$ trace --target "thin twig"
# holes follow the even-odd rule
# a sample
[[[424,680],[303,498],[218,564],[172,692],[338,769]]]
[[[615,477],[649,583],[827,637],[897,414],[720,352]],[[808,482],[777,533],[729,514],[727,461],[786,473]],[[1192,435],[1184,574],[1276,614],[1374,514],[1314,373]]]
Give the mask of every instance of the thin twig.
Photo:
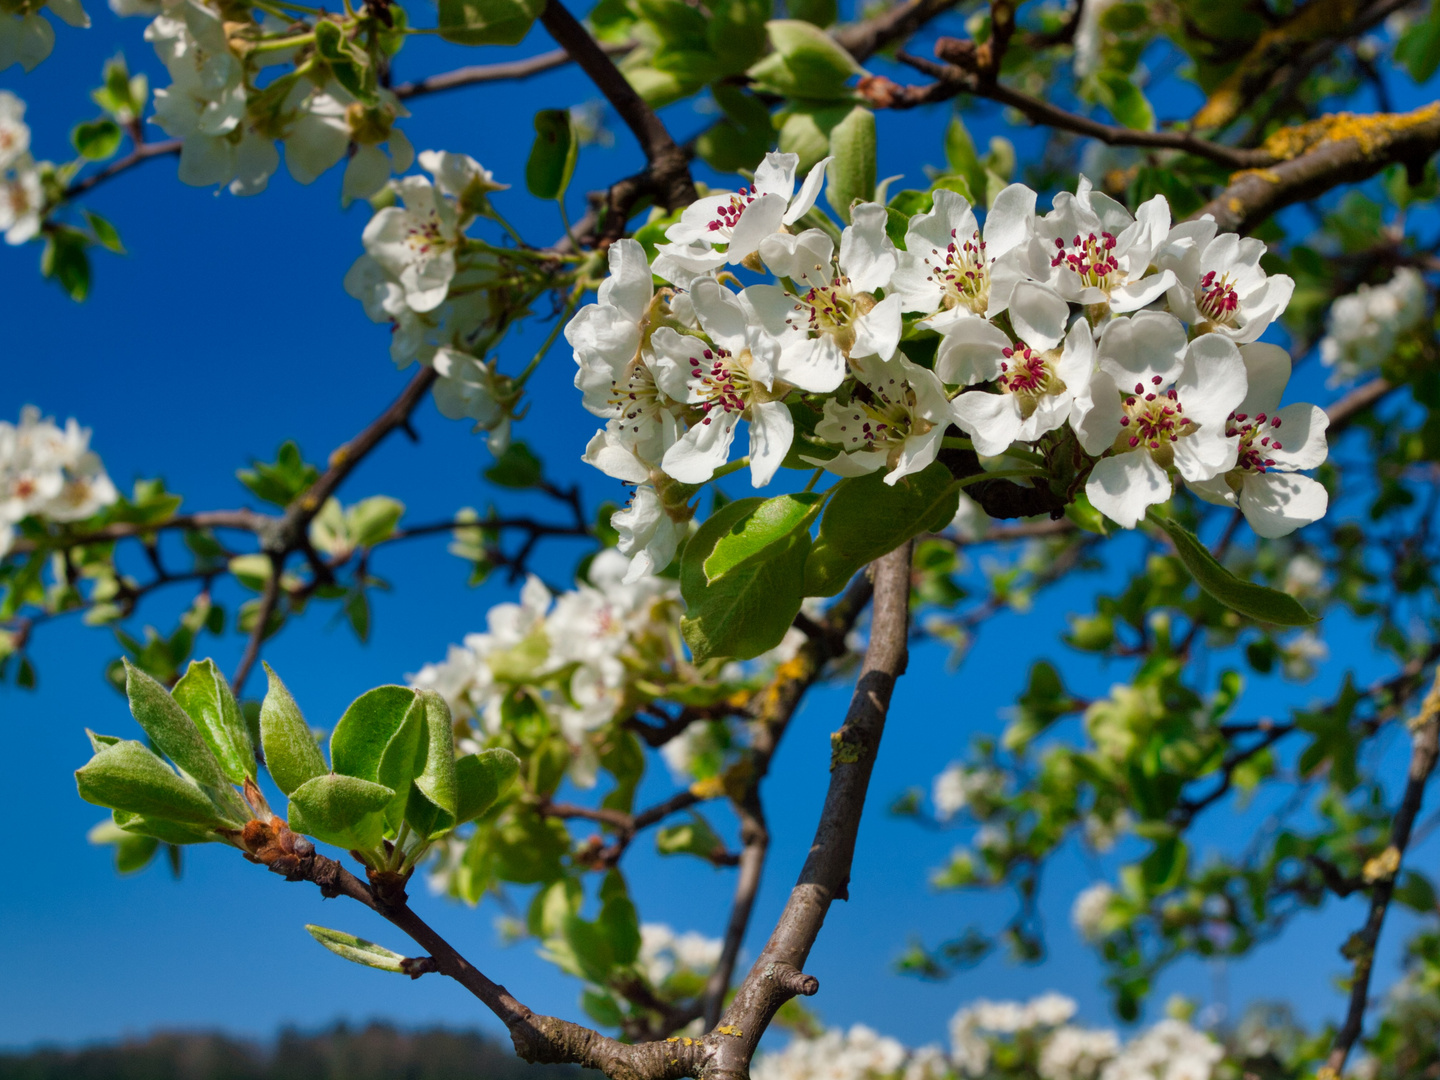
[[[244,653],[231,681],[231,689],[238,699],[242,694],[244,685],[258,659],[271,617],[278,601],[285,556],[272,554],[270,558],[271,572],[265,582],[257,613],[256,621],[249,636]]]
[[[182,139],[172,139],[163,141],[137,145],[128,155],[113,162],[99,171],[76,180],[63,191],[62,198],[68,200],[84,193],[137,165],[154,158],[177,154],[181,151]]]
[[[405,99],[486,83],[511,80],[519,81],[572,63],[571,55],[565,49],[556,49],[526,59],[483,65],[472,65],[394,86],[393,91],[398,98]],[[636,43],[628,41],[617,43],[601,43],[600,48],[608,55],[621,56],[633,49]]]

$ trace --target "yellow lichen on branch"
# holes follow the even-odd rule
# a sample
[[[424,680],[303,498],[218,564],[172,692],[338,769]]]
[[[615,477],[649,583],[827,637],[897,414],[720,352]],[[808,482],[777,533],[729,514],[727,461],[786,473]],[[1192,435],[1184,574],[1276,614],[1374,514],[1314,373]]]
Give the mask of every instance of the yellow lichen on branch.
[[[1291,160],[1323,144],[1351,140],[1356,142],[1362,154],[1368,157],[1386,148],[1393,142],[1396,135],[1440,117],[1440,100],[1407,113],[1382,113],[1370,114],[1338,113],[1276,131],[1264,141],[1262,148],[1278,162]]]

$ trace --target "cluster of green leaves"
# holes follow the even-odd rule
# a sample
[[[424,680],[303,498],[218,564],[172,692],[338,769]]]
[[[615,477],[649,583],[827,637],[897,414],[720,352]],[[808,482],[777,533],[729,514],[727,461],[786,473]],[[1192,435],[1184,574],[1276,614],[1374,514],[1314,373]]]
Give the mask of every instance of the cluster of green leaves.
[[[374,868],[407,872],[435,841],[490,810],[507,793],[519,769],[518,758],[502,748],[456,757],[449,710],[438,694],[391,685],[364,693],[347,708],[330,736],[330,766],[287,688],[268,666],[269,690],[257,713],[244,712],[213,662],[192,662],[172,691],[126,661],[125,686],[131,712],[152,744],[90,733],[95,756],[75,774],[81,798],[112,810],[113,825],[126,834],[177,845],[220,841],[242,847],[240,833],[248,821],[265,814],[258,787],[257,747],[262,750],[268,775],[288,801],[287,821],[292,830],[356,853]],[[122,864],[133,858],[133,848],[121,848]]]

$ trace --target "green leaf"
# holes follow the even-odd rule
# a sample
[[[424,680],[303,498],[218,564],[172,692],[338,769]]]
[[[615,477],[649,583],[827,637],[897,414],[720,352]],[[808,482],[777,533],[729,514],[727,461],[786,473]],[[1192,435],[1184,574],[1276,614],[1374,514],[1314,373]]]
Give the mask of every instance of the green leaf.
[[[611,870],[606,875],[600,888],[601,910],[596,921],[597,928],[603,933],[616,963],[622,965],[634,963],[638,956],[642,941],[640,926],[636,909],[630,898],[623,878],[617,870]]]
[[[180,822],[118,810],[114,810],[112,814],[116,825],[126,833],[155,839],[168,844],[182,846],[216,841],[216,837],[208,826]]]
[[[579,143],[574,131],[571,115],[567,109],[546,109],[537,111],[534,117],[535,137],[526,167],[526,183],[530,192],[538,198],[558,200],[563,198],[575,167]]]
[[[834,159],[828,167],[827,201],[844,223],[850,223],[851,206],[857,201],[869,201],[874,198],[876,178],[876,133],[874,113],[869,109],[858,104],[830,133],[830,153]]]
[[[711,516],[689,541],[681,559],[681,590],[689,611],[680,628],[697,661],[718,657],[753,658],[778,643],[798,613],[801,600],[800,585],[811,539],[806,531],[783,526],[758,522],[751,537],[751,521],[766,500],[752,497],[728,504]],[[722,540],[745,548],[753,545],[755,553],[737,563],[721,558],[725,571],[712,579],[704,567]]]
[[[345,512],[346,529],[351,543],[358,547],[370,547],[390,537],[404,512],[404,504],[387,496],[373,496],[360,501]]]
[[[274,463],[254,461],[250,470],[237,470],[236,476],[256,497],[281,507],[286,507],[296,498],[307,490],[319,477],[319,469],[303,460],[299,446],[292,441],[287,441],[280,446]]]
[[[827,28],[838,19],[838,7],[837,0],[788,0],[786,9],[794,18],[811,23],[821,28]]]
[[[438,25],[441,37],[445,40],[465,45],[514,45],[522,41],[543,9],[545,0],[440,0]]]
[[[111,821],[107,820],[99,823],[88,832],[87,837],[90,843],[115,845],[116,870],[123,875],[137,872],[147,866],[159,849],[159,841],[151,837],[133,835],[120,828]]]
[[[1236,578],[1217,561],[1194,534],[1173,520],[1155,517],[1156,522],[1170,535],[1177,554],[1200,588],[1230,609],[1259,622],[1285,626],[1309,626],[1319,621],[1293,597],[1285,593]]]
[[[84,234],[70,227],[57,225],[47,234],[46,241],[41,257],[41,268],[42,276],[56,280],[74,302],[81,302],[87,297],[91,282],[91,270],[86,248],[88,239]]]
[[[394,973],[405,973],[401,965],[405,957],[365,939],[340,931],[306,923],[305,928],[316,941],[335,954],[356,964]]]
[[[128,659],[123,660],[126,677],[126,691],[131,713],[160,750],[177,766],[202,785],[216,789],[229,788],[228,777],[197,724],[185,710],[160,683],[132,664]]]
[[[112,119],[106,117],[92,121],[80,123],[71,131],[71,140],[77,151],[83,156],[91,160],[103,160],[114,155],[119,148],[123,135],[122,128]]]
[[[1430,881],[1422,874],[1414,870],[1407,870],[1395,887],[1393,896],[1396,901],[1422,914],[1431,914],[1435,912],[1437,904],[1436,890]]]
[[[330,754],[333,771],[376,783],[383,783],[395,790],[408,783],[414,776],[401,774],[412,768],[416,757],[420,725],[417,713],[407,738],[403,737],[411,711],[420,699],[418,693],[409,687],[390,685],[368,690],[349,705],[333,730],[330,741]],[[382,761],[388,759],[389,769],[385,778],[381,777]],[[401,737],[401,745],[396,745],[396,737]]]
[[[1158,896],[1176,887],[1184,877],[1188,860],[1188,849],[1182,840],[1172,836],[1160,840],[1141,863],[1143,880],[1150,896]]]
[[[417,833],[430,839],[450,830],[456,823],[457,795],[452,717],[443,697],[435,690],[422,690],[420,696],[424,710],[423,734],[417,754],[417,767],[413,790],[407,805],[406,818]]]
[[[269,665],[264,663],[270,685],[260,711],[261,741],[267,767],[277,787],[288,796],[308,781],[327,772],[323,756],[291,694]]]
[[[716,84],[711,87],[712,96],[725,115],[725,119],[707,129],[696,138],[696,151],[699,157],[719,172],[735,172],[743,168],[750,168],[765,155],[775,137],[775,133],[769,110],[758,98],[738,88],[722,84]]]
[[[1154,131],[1156,124],[1155,115],[1152,107],[1142,90],[1124,73],[1112,70],[1103,70],[1096,75],[1096,94],[1099,101],[1121,125],[1135,130]]]
[[[202,661],[191,661],[186,673],[177,683],[172,693],[174,699],[193,721],[228,779],[235,784],[243,784],[246,777],[253,779],[257,777],[257,762],[246,724],[228,683],[212,660],[208,658]]]
[[[946,130],[944,145],[948,173],[964,180],[966,191],[961,193],[974,205],[976,192],[984,194],[986,187],[986,171],[976,149],[972,138],[962,119],[957,115],[952,115]]]
[[[524,489],[533,487],[541,482],[543,475],[543,463],[522,440],[511,441],[507,449],[491,467],[485,470],[484,475],[489,482],[511,489]]]
[[[787,97],[820,101],[851,97],[845,85],[849,78],[863,71],[852,57],[830,36],[812,23],[797,19],[768,21],[766,28],[773,51],[750,68],[748,74],[760,87]]]
[[[771,545],[786,542],[798,529],[807,529],[821,509],[822,496],[816,492],[783,495],[760,501],[722,533],[702,564],[706,582],[710,583],[748,559],[761,554]]]
[[[396,793],[390,788],[351,776],[328,773],[309,780],[291,793],[288,814],[291,829],[346,849],[370,849],[379,845],[385,826],[383,812]]]
[[[705,32],[706,46],[719,65],[718,75],[738,75],[764,54],[768,38],[765,23],[772,10],[771,0],[712,0]]]
[[[503,748],[495,748],[458,758],[455,764],[456,802],[455,816],[456,825],[465,823],[486,813],[509,789],[519,774],[520,760],[513,752]]]
[[[799,158],[798,171],[805,173],[829,153],[831,132],[849,113],[851,107],[845,104],[825,104],[811,105],[801,104],[776,114],[775,122],[779,124],[778,145],[782,152],[796,154]]]
[[[1433,1],[1425,17],[1410,24],[1399,37],[1394,50],[1395,61],[1406,70],[1419,85],[1428,82],[1440,66],[1440,4]]]
[[[664,827],[657,833],[656,846],[659,853],[663,855],[686,854],[707,858],[725,849],[724,842],[714,831],[704,817],[692,810],[690,822]]]
[[[80,797],[91,803],[136,814],[214,827],[223,824],[215,806],[199,786],[179,776],[139,741],[124,740],[103,749],[75,774]]]
[[[858,570],[919,533],[943,529],[954,518],[960,494],[950,471],[938,462],[889,486],[879,472],[840,481],[835,488],[821,520],[818,536],[805,567],[804,595],[829,596],[839,592]]]
[[[84,215],[98,243],[114,253],[125,254],[125,250],[116,229],[108,220],[90,210],[86,209]]]

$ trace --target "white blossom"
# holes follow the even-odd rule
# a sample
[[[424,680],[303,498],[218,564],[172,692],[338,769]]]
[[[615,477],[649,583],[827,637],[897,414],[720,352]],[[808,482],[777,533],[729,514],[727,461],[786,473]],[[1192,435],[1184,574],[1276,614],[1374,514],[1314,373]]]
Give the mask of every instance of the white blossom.
[[[958,425],[972,438],[976,452],[984,456],[1000,455],[1016,441],[1030,442],[1067,424],[1076,400],[1088,400],[1096,350],[1088,321],[1079,318],[1066,334],[1069,307],[1053,289],[1022,281],[1012,292],[1010,319],[1021,339],[1013,343],[1006,333],[984,319],[965,320],[954,326],[940,345],[935,370],[943,382],[965,386],[994,381],[1001,392],[971,391],[959,394],[952,404]]]
[[[720,940],[708,938],[694,931],[678,934],[667,924],[646,923],[641,925],[641,940],[638,963],[651,987],[659,987],[675,974],[685,972],[703,976],[708,975],[720,959],[723,944]]]
[[[833,398],[825,402],[823,419],[815,426],[816,435],[841,448],[841,452],[828,460],[805,456],[804,460],[841,476],[856,476],[887,468],[885,482],[894,485],[904,477],[924,469],[936,459],[947,424],[954,418],[954,411],[936,374],[900,356],[886,364],[876,359],[852,362],[858,382],[846,405]]]
[[[23,121],[26,106],[24,101],[10,91],[0,90],[0,173],[5,172],[26,156],[30,145],[30,129]]]
[[[1023,276],[1018,260],[1034,238],[1036,193],[1023,185],[1013,184],[1002,190],[987,213],[982,233],[970,204],[960,194],[944,189],[935,192],[933,210],[913,217],[907,227],[904,253],[900,251],[893,283],[903,310],[926,313],[926,326],[944,332],[963,319],[975,316],[989,318],[1007,309],[1013,287]]]
[[[1294,473],[1319,466],[1328,453],[1325,433],[1329,416],[1315,405],[1299,403],[1278,407],[1292,367],[1288,352],[1276,346],[1258,342],[1241,348],[1248,386],[1246,395],[1226,421],[1226,436],[1239,439],[1235,466],[1222,475],[1192,481],[1190,485],[1202,499],[1224,505],[1238,505],[1255,533],[1268,538],[1281,537],[1322,517],[1328,506],[1328,494],[1320,482]]]
[[[44,194],[39,170],[26,154],[20,157],[10,175],[0,175],[0,230],[4,231],[7,244],[18,245],[27,242],[39,233],[44,209]]]
[[[771,152],[756,170],[753,184],[735,193],[722,193],[698,199],[683,210],[680,220],[666,230],[667,244],[660,246],[656,272],[670,280],[675,279],[665,272],[668,265],[687,274],[700,273],[728,264],[735,265],[759,250],[762,240],[802,217],[815,204],[830,158],[823,159],[810,170],[799,192],[795,193],[795,177],[800,158],[794,154]],[[717,245],[724,245],[724,252],[715,250]]]
[[[1207,1035],[1196,1030],[1182,1020],[1164,1019],[1134,1039],[1101,1071],[1100,1080],[1210,1080],[1215,1066],[1224,1055],[1223,1048]]]
[[[1038,1071],[1043,1080],[1094,1080],[1102,1067],[1117,1055],[1120,1048],[1116,1033],[1109,1030],[1087,1029],[1067,1024],[1053,1032],[1046,1040],[1041,1050],[1038,1063]]]
[[[1102,193],[1094,191],[1089,179],[1081,176],[1075,193],[1059,192],[1053,202],[1053,211],[1035,221],[1035,235],[1029,254],[1029,271],[1038,279],[1052,285],[1066,300],[1084,305],[1105,305],[1117,315],[1140,310],[1166,292],[1177,281],[1173,271],[1165,269],[1152,273],[1152,260],[1167,238],[1171,225],[1169,203],[1159,194],[1141,206],[1134,218],[1122,205]]]
[[[733,294],[711,279],[700,279],[691,294],[695,312],[709,341],[661,326],[651,338],[655,356],[655,378],[662,391],[672,399],[696,406],[698,415],[691,427],[665,452],[660,466],[671,476],[687,484],[705,483],[728,458],[736,427],[743,418],[749,422],[750,472],[755,487],[767,485],[788,451],[793,437],[793,420],[782,400],[786,391],[777,373],[782,341],[750,303],[745,293]]]
[[[1391,355],[1399,338],[1419,325],[1426,315],[1427,291],[1423,277],[1413,267],[1399,267],[1390,281],[1378,286],[1361,284],[1355,293],[1339,298],[1332,304],[1327,319],[1327,333],[1320,343],[1319,352],[1322,363],[1334,369],[1338,380],[1349,380],[1376,368]]]
[[[99,458],[89,447],[90,432],[71,418],[62,429],[32,406],[22,408],[18,425],[0,421],[0,529],[5,533],[7,549],[14,525],[29,517],[61,522],[84,520],[117,500],[118,495]]]
[[[631,557],[630,567],[625,577],[625,582],[633,582],[648,574],[654,574],[665,569],[673,559],[683,533],[682,526],[669,516],[655,487],[647,484],[636,488],[627,507],[611,516],[611,525],[619,534],[618,549],[621,554]]]
[[[182,139],[179,176],[182,182],[197,186],[207,186],[229,182],[236,174],[238,138],[232,138],[245,115],[246,97],[241,60],[231,53],[225,28],[219,15],[195,0],[178,0],[146,28],[144,36],[151,43],[171,76],[171,85],[154,91],[155,114],[153,120],[170,135]]]
[[[755,1080],[884,1080],[906,1069],[906,1078],[912,1075],[907,1067],[911,1059],[904,1046],[896,1040],[879,1034],[865,1025],[855,1025],[847,1031],[831,1029],[814,1038],[796,1037],[781,1051],[762,1054],[750,1070]],[[938,1072],[935,1052],[926,1050],[916,1072],[916,1079],[932,1077]]]
[[[1107,883],[1099,882],[1089,886],[1076,895],[1071,912],[1072,923],[1083,938],[1090,941],[1098,940],[1104,933],[1104,926],[1111,905],[1116,896],[1115,890]]]
[[[932,785],[932,801],[937,819],[946,820],[950,819],[977,799],[992,801],[1003,794],[1003,776],[995,770],[981,767],[969,769],[955,762],[937,775]]]
[[[896,264],[896,251],[885,230],[888,211],[877,203],[858,204],[852,212],[852,223],[842,234],[838,260],[834,256],[834,243],[821,229],[808,230],[797,236],[777,232],[760,244],[761,259],[772,272],[795,283],[797,295],[777,286],[758,285],[745,290],[748,298],[769,324],[788,323],[800,332],[788,337],[777,366],[784,380],[812,392],[827,393],[837,389],[847,373],[847,361],[876,357],[886,362],[894,355],[901,335],[901,300],[893,295],[877,302],[874,293],[889,286]]]
[[[1099,343],[1098,371],[1093,375],[1091,408],[1071,418],[1085,450],[1092,454],[1113,451],[1095,464],[1085,490],[1092,505],[1123,527],[1134,528],[1150,506],[1166,501],[1172,495],[1171,469],[1192,484],[1210,479],[1235,467],[1239,438],[1227,433],[1226,419],[1246,396],[1245,364],[1232,340],[1216,334],[1205,334],[1186,344],[1185,329],[1170,315],[1143,311],[1130,318],[1115,318],[1106,326]]]
[[[1217,224],[1209,216],[1196,221],[1184,222],[1172,229],[1156,262],[1161,268],[1173,271],[1177,280],[1166,293],[1170,311],[1192,325],[1194,334],[1213,332],[1222,334],[1241,344],[1255,341],[1286,308],[1296,285],[1288,275],[1267,276],[1258,263],[1266,248],[1261,240],[1228,232],[1216,235]]]
[[[403,289],[407,305],[416,312],[430,312],[444,302],[456,270],[456,254],[461,238],[456,208],[424,178],[411,176],[396,182],[395,187],[404,205],[384,208],[374,215],[364,230],[363,241],[367,252],[378,264],[395,277]]]

